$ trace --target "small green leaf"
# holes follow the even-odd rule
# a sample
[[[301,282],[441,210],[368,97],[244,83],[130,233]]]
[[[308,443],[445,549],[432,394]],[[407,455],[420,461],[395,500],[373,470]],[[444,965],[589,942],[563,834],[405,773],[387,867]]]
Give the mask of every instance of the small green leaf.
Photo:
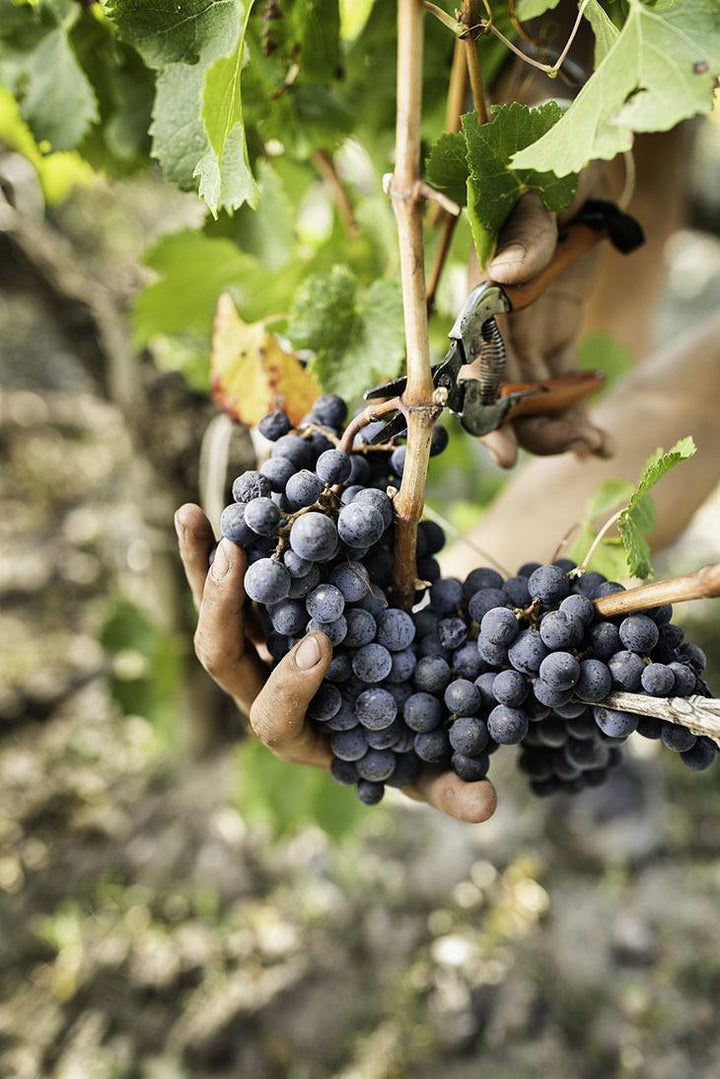
[[[195,64],[229,54],[238,38],[238,0],[153,0],[152,4],[143,0],[111,0],[107,12],[117,25],[123,39],[135,48],[150,67],[160,70],[173,63]]]
[[[620,31],[597,0],[587,0],[587,4],[584,10],[584,14],[591,26],[595,37],[594,64],[596,68],[601,64],[616,42]]]
[[[619,505],[628,500],[633,492],[633,485],[625,481],[611,479],[599,484],[586,503],[582,522],[567,555],[579,563],[584,561],[593,543],[599,528],[604,522],[599,518],[604,518]],[[593,553],[587,568],[603,573],[610,579],[615,580],[628,575],[627,563],[622,542],[616,537],[605,536],[600,542]]]
[[[348,399],[358,398],[366,388],[375,382],[394,377],[398,372],[404,355],[405,345],[400,291],[397,282],[381,279],[375,281],[368,289],[360,290],[356,278],[344,267],[337,266],[328,275],[314,275],[307,279],[299,289],[287,335],[295,347],[310,349],[314,352],[311,369],[326,392],[340,392]]]
[[[552,9],[556,8],[561,0],[517,0],[515,7],[515,14],[520,23],[537,17]]]
[[[573,176],[560,179],[551,171],[541,173],[530,170],[518,170],[512,167],[511,160],[516,150],[533,142],[557,123],[562,115],[561,107],[552,101],[532,109],[517,102],[510,105],[492,107],[490,122],[478,125],[476,113],[462,116],[462,131],[466,142],[469,171],[468,186],[468,209],[472,208],[471,223],[475,220],[474,235],[482,235],[480,258],[486,257],[487,248],[511,212],[520,195],[526,190],[535,190],[547,208],[553,211],[561,210],[571,201],[576,189],[577,178]]]
[[[468,169],[466,144],[462,133],[443,133],[432,146],[426,164],[426,178],[428,183],[437,190],[443,193],[455,202],[462,206],[466,204]]]
[[[243,119],[241,91],[241,77],[245,47],[244,40],[253,0],[247,0],[237,41],[231,53],[215,61],[206,71],[202,99],[202,117],[210,148],[196,164],[194,174],[199,180],[199,193],[215,217],[220,206],[231,211],[247,203],[255,209],[258,199],[258,188],[250,168]]]
[[[654,507],[648,491],[671,469],[681,462],[693,456],[697,449],[691,436],[679,440],[667,453],[659,448],[655,452],[646,462],[637,485],[619,519],[618,526],[627,555],[629,571],[632,575],[644,578],[651,574],[650,551],[647,539],[654,522]]]
[[[720,22],[716,0],[657,0],[653,3],[630,0],[626,21],[615,40],[606,22],[593,7],[591,15],[594,27],[601,26],[600,54],[601,62],[560,121],[535,142],[513,155],[514,168],[554,171],[561,177],[580,170],[591,159],[609,159],[632,147],[634,132],[669,130],[682,120],[712,109],[714,84],[720,69]]]

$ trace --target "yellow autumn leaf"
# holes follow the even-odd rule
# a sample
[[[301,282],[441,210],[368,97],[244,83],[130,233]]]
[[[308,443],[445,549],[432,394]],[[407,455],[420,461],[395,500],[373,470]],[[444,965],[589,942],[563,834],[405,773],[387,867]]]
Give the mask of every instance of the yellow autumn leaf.
[[[214,402],[235,420],[249,426],[256,424],[267,412],[281,407],[296,425],[307,412],[321,391],[315,379],[293,353],[284,350],[276,336],[268,330],[263,322],[245,323],[240,317],[230,296],[225,292],[218,300],[213,327],[211,358],[210,387]]]

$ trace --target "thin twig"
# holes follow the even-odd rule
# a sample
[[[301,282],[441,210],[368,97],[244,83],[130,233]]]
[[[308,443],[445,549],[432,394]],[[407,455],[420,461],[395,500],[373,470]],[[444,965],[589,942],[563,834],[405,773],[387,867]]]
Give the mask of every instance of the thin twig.
[[[452,64],[448,88],[446,107],[444,130],[449,133],[456,133],[460,127],[460,118],[465,106],[465,99],[467,83],[467,66],[465,58],[465,48],[463,42],[456,38],[454,47]],[[432,205],[427,214],[427,223],[429,227],[435,228],[442,222],[445,226],[446,216],[437,205]],[[454,223],[450,230],[451,234],[454,227]]]
[[[358,235],[358,227],[351,202],[346,188],[340,178],[331,155],[323,149],[315,149],[311,155],[311,162],[331,190],[338,212],[343,229],[350,240]]]
[[[489,119],[485,100],[482,76],[475,34],[470,31],[479,24],[478,5],[477,0],[463,0],[460,21],[469,29],[464,41],[465,53],[475,112],[477,113],[479,123],[486,123]]]
[[[599,614],[609,617],[646,609],[667,603],[673,603],[720,596],[720,563],[706,566],[695,573],[663,581],[653,582],[620,592],[612,593],[594,600],[595,607]]]
[[[390,400],[380,403],[372,403],[354,417],[346,428],[339,443],[339,448],[347,454],[352,448],[355,437],[358,432],[375,420],[391,412],[396,412],[401,406],[400,399],[396,397]]]
[[[482,30],[490,32],[501,41],[517,56],[526,63],[538,69],[543,71],[551,77],[555,77],[558,73],[567,56],[577,34],[586,8],[589,0],[582,0],[576,19],[564,48],[553,65],[549,65],[535,60],[519,49],[495,27],[493,23],[489,20],[482,22]]]
[[[586,571],[594,554],[608,530],[618,521],[623,511],[622,508],[612,515],[604,524],[595,537],[582,562],[572,574],[578,577]]]
[[[427,293],[427,308],[429,315],[434,309],[436,297],[443,270],[449,253],[458,218],[445,214],[442,221],[441,229],[428,278]]]
[[[397,99],[395,165],[389,192],[397,222],[407,359],[407,382],[403,397],[404,411],[408,421],[407,452],[400,491],[393,501],[395,511],[393,589],[397,603],[409,608],[414,600],[417,576],[416,559],[417,526],[422,514],[432,431],[439,409],[433,402],[433,385],[429,352],[422,224],[422,198],[418,188],[420,168],[423,36],[423,8],[421,0],[398,0]]]

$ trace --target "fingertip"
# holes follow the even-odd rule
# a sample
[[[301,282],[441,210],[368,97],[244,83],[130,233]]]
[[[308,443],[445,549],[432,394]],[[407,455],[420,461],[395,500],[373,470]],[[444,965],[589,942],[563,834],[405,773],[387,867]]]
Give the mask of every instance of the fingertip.
[[[200,506],[192,503],[186,503],[179,507],[174,514],[174,522],[176,531],[179,537],[184,533],[189,532],[199,539],[214,538],[210,523]]]
[[[460,819],[468,823],[482,823],[488,820],[494,813],[497,806],[497,796],[494,786],[487,779],[478,782],[466,784],[460,796],[462,807]]]
[[[294,648],[288,656],[289,661],[297,671],[304,675],[319,668],[325,669],[329,664],[332,658],[332,645],[326,634],[318,631],[313,631],[305,636]]]

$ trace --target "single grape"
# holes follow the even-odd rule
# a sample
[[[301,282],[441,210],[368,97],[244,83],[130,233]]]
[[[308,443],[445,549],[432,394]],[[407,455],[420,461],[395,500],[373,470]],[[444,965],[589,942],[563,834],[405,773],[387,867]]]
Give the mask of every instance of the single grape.
[[[311,410],[311,417],[313,421],[320,425],[329,427],[336,430],[342,427],[347,417],[347,406],[341,397],[333,394],[322,394],[314,401]]]
[[[644,666],[643,660],[634,652],[626,650],[620,650],[610,657],[608,664],[613,680],[614,686],[627,692],[639,692],[641,685],[641,677]]]
[[[674,682],[673,695],[685,697],[691,695],[695,692],[697,682],[697,678],[693,670],[686,665],[680,662],[673,662],[668,665],[668,669],[671,670],[674,676]]]
[[[337,646],[344,641],[347,633],[347,622],[344,616],[342,616],[331,622],[319,622],[315,619],[310,619],[306,628],[307,632],[320,632],[326,635],[333,646]]]
[[[493,696],[498,703],[515,708],[520,707],[528,696],[530,687],[526,677],[512,669],[506,669],[495,676],[492,688]]]
[[[389,726],[379,730],[365,728],[368,744],[371,749],[380,750],[394,749],[398,743],[403,731],[406,729],[399,719],[395,719]]]
[[[284,552],[283,557],[283,561],[290,574],[293,579],[297,579],[305,577],[310,572],[313,567],[313,563],[305,559],[300,558],[291,548],[287,548]]]
[[[370,592],[359,601],[358,607],[368,611],[376,616],[388,607],[387,599],[385,593],[382,588],[376,585],[372,585]]]
[[[373,782],[380,783],[386,780],[392,775],[395,765],[395,754],[389,749],[380,750],[369,748],[365,755],[357,764],[357,770],[362,779]]]
[[[450,753],[450,746],[447,731],[443,728],[437,728],[434,730],[416,734],[414,740],[414,746],[415,752],[419,758],[427,763],[443,763],[448,757]]]
[[[377,643],[369,643],[359,648],[353,657],[352,663],[355,674],[364,682],[372,684],[380,682],[388,675],[392,667],[391,653],[383,646]]]
[[[581,774],[581,769],[566,758],[562,752],[554,755],[552,767],[554,776],[566,783],[568,783],[578,778]]]
[[[492,709],[498,703],[494,695],[494,683],[497,676],[496,672],[492,671],[486,671],[475,679],[474,683],[480,694],[481,700],[481,707],[488,711]]]
[[[244,580],[244,591],[250,599],[268,606],[279,602],[288,597],[291,584],[290,574],[284,565],[278,561],[268,558],[263,558],[248,567]]]
[[[393,683],[399,683],[408,682],[412,679],[417,663],[417,658],[412,648],[408,648],[403,650],[392,653],[392,667],[387,677],[388,682]]]
[[[436,424],[433,429],[431,437],[430,456],[433,457],[442,453],[447,447],[449,440],[449,435],[446,429],[441,424]]]
[[[477,640],[477,646],[478,654],[485,663],[491,667],[502,668],[506,667],[508,662],[508,650],[505,646],[496,644],[488,640],[481,634]]]
[[[461,582],[455,578],[441,578],[433,583],[430,589],[430,603],[433,609],[443,615],[448,615],[454,612],[462,603],[463,595]]]
[[[466,679],[456,679],[449,684],[445,690],[444,697],[445,704],[450,712],[462,716],[472,716],[478,714],[481,706],[481,695],[474,683]]]
[[[274,533],[280,520],[280,512],[277,506],[270,498],[258,497],[245,504],[245,522],[257,535],[270,536]]]
[[[285,489],[285,496],[292,512],[315,504],[323,490],[322,482],[315,473],[307,469],[302,469],[290,476]]]
[[[306,625],[307,617],[304,605],[296,600],[287,598],[267,608],[274,630],[286,636],[294,636],[302,634]]]
[[[387,785],[399,788],[407,787],[414,781],[417,776],[419,768],[417,759],[414,754],[409,751],[412,747],[412,742],[408,749],[399,753],[397,745],[395,748],[396,756],[395,770],[390,778],[386,781]]]
[[[312,451],[306,440],[292,434],[286,434],[278,439],[273,445],[271,452],[272,458],[281,457],[288,458],[297,469],[303,469],[312,467],[313,459]]]
[[[341,760],[335,756],[332,760],[330,770],[332,777],[338,782],[344,785],[353,786],[357,783],[359,776],[355,762]]]
[[[367,740],[363,728],[359,726],[350,730],[338,732],[334,732],[330,739],[330,744],[333,754],[341,760],[353,762],[360,760],[368,750]]]
[[[663,745],[671,751],[679,753],[686,752],[692,749],[696,743],[696,736],[686,728],[680,725],[668,722],[663,722],[661,730],[661,737]]]
[[[573,690],[569,688],[567,689],[561,689],[548,683],[542,678],[537,678],[533,684],[533,693],[536,699],[543,705],[549,708],[553,708],[564,705],[572,698]]]
[[[599,586],[606,581],[605,576],[595,571],[591,571],[585,573],[579,577],[575,577],[575,586],[579,593],[590,599],[594,597],[596,591]]]
[[[609,753],[606,747],[598,742],[585,739],[579,740],[571,738],[564,747],[564,753],[568,761],[577,768],[584,770],[605,766],[609,757]]]
[[[578,647],[583,639],[584,631],[583,623],[577,618],[566,611],[561,609],[545,613],[540,623],[539,631],[542,640],[551,650],[566,650]],[[566,599],[577,599],[582,597],[573,596]]]
[[[275,458],[270,457],[260,467],[259,472],[268,480],[272,492],[278,494],[284,493],[287,482],[294,473],[295,468],[291,461],[286,458],[279,457]]]
[[[707,658],[703,650],[697,645],[690,643],[685,643],[680,651],[680,658],[684,661],[688,662],[693,669],[699,674],[703,672],[707,664]]]
[[[485,664],[478,652],[476,642],[468,642],[460,647],[453,653],[452,660],[452,666],[456,673],[462,677],[467,678],[474,681],[480,674],[484,668]]]
[[[612,690],[613,678],[609,667],[599,659],[590,658],[580,661],[580,675],[575,687],[576,694],[583,700],[595,702],[600,701],[607,697]]]
[[[536,728],[542,745],[546,747],[555,749],[563,747],[568,740],[568,731],[565,723],[551,716]]]
[[[323,682],[310,702],[307,709],[307,717],[312,720],[323,722],[330,720],[339,712],[342,704],[342,695],[335,685]]]
[[[653,740],[660,740],[662,732],[662,724],[656,718],[639,716],[637,730],[642,737]]]
[[[569,593],[570,585],[567,573],[559,567],[554,565],[544,565],[533,571],[528,580],[528,589],[531,597],[539,599],[544,604],[548,606],[554,606],[560,603]]]
[[[520,608],[524,608],[528,606],[530,602],[530,596],[527,584],[527,578],[520,576],[515,576],[507,579],[502,586],[502,590],[507,600],[513,607]]]
[[[404,468],[407,450],[406,446],[402,445],[395,448],[392,453],[390,459],[390,469],[393,474],[398,477],[402,477]]]
[[[696,771],[702,771],[709,767],[714,761],[717,751],[715,744],[708,738],[703,736],[697,738],[695,745],[688,750],[681,753],[681,761],[690,769]]]
[[[417,636],[422,637],[429,633],[435,633],[440,620],[440,616],[428,606],[414,612],[412,616],[416,627]]]
[[[407,726],[413,731],[420,733],[435,729],[440,723],[443,714],[441,705],[438,699],[429,692],[416,692],[410,696],[404,704],[403,717]]]
[[[596,614],[594,606],[591,600],[585,595],[575,593],[566,597],[560,604],[559,610],[579,620],[583,627],[587,627],[592,625]]]
[[[572,699],[565,704],[558,705],[554,709],[556,716],[566,720],[573,719],[583,714],[587,709],[587,705],[582,701]],[[573,692],[577,693],[577,686]]]
[[[342,505],[350,504],[358,493],[364,489],[361,485],[350,485],[345,487],[340,497]]]
[[[553,688],[560,690],[570,689],[578,683],[581,669],[579,662],[571,653],[564,651],[556,651],[545,657],[540,666],[539,671],[541,679]]]
[[[625,618],[619,626],[619,633],[620,639],[625,648],[637,653],[644,654],[651,651],[657,644],[659,639],[659,631],[657,626],[649,616],[639,614],[632,614]]]
[[[398,709],[397,703],[389,692],[385,689],[374,687],[361,693],[357,699],[355,706],[355,711],[359,722],[368,729],[381,730],[389,726],[396,717]]]
[[[451,681],[451,670],[447,661],[439,657],[428,656],[419,660],[415,670],[414,680],[417,688],[430,693],[442,693]]]
[[[285,413],[279,410],[275,410],[265,415],[258,423],[258,429],[264,437],[271,441],[275,441],[290,431],[291,425],[289,418]]]
[[[363,455],[355,453],[349,455],[351,470],[345,485],[356,485],[362,488],[371,480],[371,468]]]
[[[541,568],[541,564],[537,562],[525,562],[518,570],[518,576],[529,578],[535,570]]]
[[[585,709],[581,714],[573,718],[568,718],[566,724],[568,733],[577,739],[583,739],[595,737],[597,729],[592,713],[589,709]]]
[[[357,648],[369,643],[374,640],[376,632],[376,625],[375,618],[369,612],[359,608],[351,608],[346,610],[345,616],[347,624],[347,632],[345,640],[346,647]]]
[[[290,546],[301,557],[313,562],[325,562],[334,558],[338,547],[338,534],[334,522],[323,514],[316,511],[311,511],[296,518],[292,525],[290,532]]]
[[[340,710],[329,720],[324,724],[324,728],[333,731],[347,731],[355,728],[359,726],[355,711],[354,699],[346,695],[343,695],[343,701]]]
[[[393,521],[393,509],[392,502],[385,491],[374,488],[364,488],[354,497],[353,502],[357,504],[373,506],[381,514],[385,528],[389,527]]]
[[[489,757],[487,753],[481,753],[476,756],[469,756],[457,751],[451,757],[451,766],[460,779],[466,782],[476,782],[485,778],[489,768]]]
[[[343,542],[352,548],[368,547],[380,539],[384,530],[383,518],[379,511],[370,505],[354,502],[342,507],[338,516],[338,532]]]
[[[460,716],[452,724],[449,730],[449,738],[450,744],[455,751],[470,756],[476,755],[484,750],[488,743],[488,727],[484,721],[473,716]]]
[[[605,621],[591,626],[586,634],[585,642],[588,649],[592,650],[594,657],[607,662],[615,653],[621,650],[621,645],[618,628],[613,623]]]
[[[520,631],[519,623],[516,615],[505,606],[490,609],[483,617],[481,623],[481,636],[491,644],[507,647],[516,639]]]
[[[531,753],[524,749],[517,758],[518,768],[532,779],[542,780],[547,779],[553,774],[552,764],[553,756],[546,748],[540,748],[536,751]],[[524,746],[528,743],[524,742]]]
[[[321,453],[316,462],[315,470],[320,480],[325,484],[341,484],[348,480],[353,469],[348,455],[338,449],[329,449]]]
[[[378,804],[382,799],[384,795],[384,785],[379,782],[372,782],[364,779],[360,779],[357,784],[356,789],[357,796],[362,803],[369,806]]]
[[[328,681],[335,683],[344,683],[351,677],[352,673],[351,659],[348,653],[341,652],[336,652],[327,669],[325,676]],[[347,636],[345,642],[347,642]]]
[[[667,603],[656,607],[647,609],[644,613],[654,621],[658,627],[670,623],[673,615],[673,608],[671,604]]]
[[[491,738],[497,743],[506,745],[519,744],[528,732],[528,719],[522,711],[503,705],[497,705],[489,714],[487,722],[487,730]]]
[[[333,622],[343,614],[345,603],[344,597],[338,588],[328,583],[321,583],[309,593],[306,599],[306,608],[309,615],[317,622],[326,623]]]
[[[649,695],[659,697],[665,697],[673,695],[675,683],[675,675],[669,667],[659,663],[652,663],[644,667],[641,676],[642,689]]]
[[[320,568],[316,565],[311,563],[311,568],[307,574],[303,577],[292,579],[289,594],[290,598],[297,599],[302,599],[320,582]]]
[[[489,567],[477,567],[469,573],[463,585],[463,592],[466,599],[468,599],[477,592],[489,588],[500,590],[504,587],[503,577],[499,572]]]
[[[223,537],[239,545],[246,546],[254,541],[257,537],[245,522],[245,516],[246,508],[245,504],[234,504],[226,507],[222,512],[220,519],[220,530]]]
[[[564,557],[559,557],[554,559],[552,564],[562,569],[564,572],[569,573],[577,567],[577,563],[571,559]]]
[[[269,479],[256,470],[248,470],[235,479],[232,488],[233,500],[238,503],[246,503],[257,497],[269,497],[272,490]]]
[[[524,674],[533,675],[539,671],[541,663],[548,654],[547,646],[543,642],[537,630],[523,630],[509,648],[508,653],[508,660],[514,668]]]
[[[441,571],[440,566],[436,559],[427,556],[418,559],[418,576],[420,580],[432,585],[441,578]]]
[[[377,615],[377,641],[391,651],[401,651],[409,647],[414,639],[416,630],[411,616],[405,611],[395,608],[388,608]]]
[[[611,738],[626,739],[637,727],[637,717],[629,713],[595,706],[593,710],[594,720],[602,732]]]
[[[432,555],[437,554],[444,547],[445,541],[445,534],[443,529],[437,522],[430,520],[422,520],[418,526],[418,542],[423,544],[427,554]]]

